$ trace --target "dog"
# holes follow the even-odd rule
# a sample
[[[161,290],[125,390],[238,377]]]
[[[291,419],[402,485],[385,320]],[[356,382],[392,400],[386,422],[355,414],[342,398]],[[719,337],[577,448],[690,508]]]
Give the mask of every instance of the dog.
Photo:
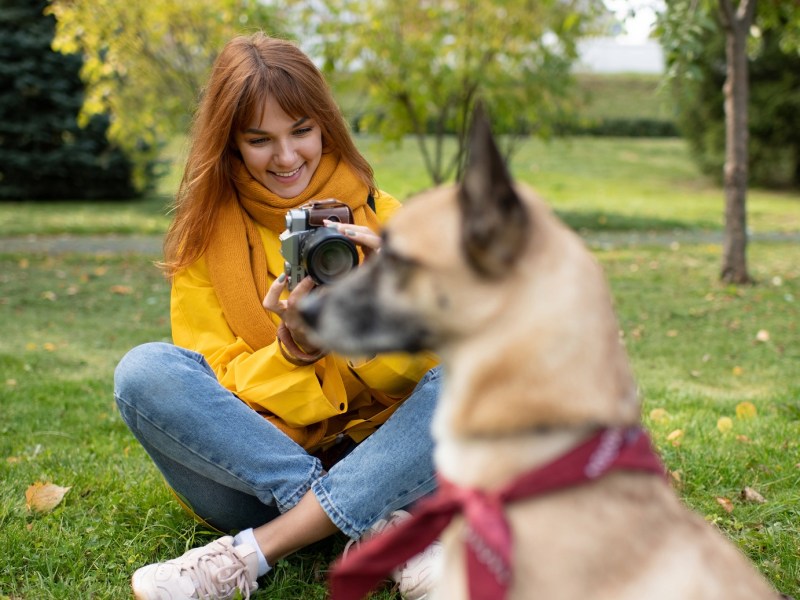
[[[432,350],[442,357],[444,384],[434,420],[435,462],[440,478],[463,496],[488,498],[528,472],[540,470],[586,443],[598,431],[617,433],[611,455],[619,449],[619,440],[640,429],[640,404],[604,274],[579,237],[566,227],[531,189],[513,182],[494,141],[486,118],[479,112],[474,119],[469,141],[469,158],[460,184],[431,189],[408,200],[384,231],[381,251],[343,279],[305,298],[298,308],[317,342],[340,353],[363,356],[378,352]],[[685,508],[664,477],[649,468],[621,469],[502,506],[502,521],[488,526],[488,538],[508,527],[508,573],[502,573],[502,551],[474,544],[474,525],[462,513],[451,517],[441,537],[444,556],[441,577],[430,597],[436,600],[500,597],[543,600],[660,600],[761,599],[781,597],[750,563],[716,528]],[[496,576],[504,590],[494,597],[470,580],[475,565]],[[605,460],[602,446],[589,460]]]

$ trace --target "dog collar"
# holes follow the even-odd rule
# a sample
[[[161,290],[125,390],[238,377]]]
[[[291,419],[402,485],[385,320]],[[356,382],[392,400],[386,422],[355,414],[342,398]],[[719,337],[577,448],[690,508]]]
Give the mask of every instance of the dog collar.
[[[335,564],[331,576],[331,600],[360,600],[396,567],[422,551],[436,539],[456,515],[463,513],[467,524],[466,544],[469,597],[473,600],[504,600],[511,581],[512,536],[503,508],[506,504],[594,480],[613,470],[644,471],[664,475],[664,467],[652,447],[649,437],[641,428],[604,428],[566,454],[545,465],[523,474],[501,489],[489,492],[455,485],[439,475],[439,489],[431,496],[419,502],[410,519],[361,544]]]

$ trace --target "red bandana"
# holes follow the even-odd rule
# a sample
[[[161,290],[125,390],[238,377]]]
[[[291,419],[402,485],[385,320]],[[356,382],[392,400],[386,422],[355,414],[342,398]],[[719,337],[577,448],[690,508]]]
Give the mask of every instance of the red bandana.
[[[439,536],[456,514],[463,513],[467,522],[467,566],[470,599],[475,600],[504,600],[511,580],[511,532],[503,511],[504,504],[593,480],[612,470],[636,470],[664,474],[664,466],[654,452],[647,434],[639,427],[627,429],[603,429],[583,443],[558,459],[521,476],[502,489],[489,492],[457,486],[441,478],[438,492],[418,503],[412,518],[365,542],[335,564],[331,578],[331,600],[360,600],[396,567],[422,551]]]

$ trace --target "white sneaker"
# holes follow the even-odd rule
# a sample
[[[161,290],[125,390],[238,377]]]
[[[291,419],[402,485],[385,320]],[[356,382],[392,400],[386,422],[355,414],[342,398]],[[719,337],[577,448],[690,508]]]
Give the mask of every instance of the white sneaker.
[[[442,558],[442,547],[440,541],[435,541],[422,552],[416,555],[392,572],[392,579],[396,582],[398,590],[405,600],[425,600],[433,586],[439,577]],[[386,519],[382,519],[373,524],[365,535],[363,539],[369,538],[406,520],[412,516],[404,510],[396,510]],[[352,546],[359,541],[351,540],[345,545],[344,554],[346,555]]]
[[[230,600],[239,591],[245,600],[249,599],[251,593],[257,589],[258,562],[256,549],[246,544],[233,547],[233,537],[225,536],[202,547],[190,550],[179,558],[160,563],[151,564],[137,570],[133,575],[131,582],[134,595],[137,600]]]

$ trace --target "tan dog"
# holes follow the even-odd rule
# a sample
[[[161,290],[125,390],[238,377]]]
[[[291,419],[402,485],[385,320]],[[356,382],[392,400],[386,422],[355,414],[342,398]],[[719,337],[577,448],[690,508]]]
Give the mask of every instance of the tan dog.
[[[470,160],[461,185],[434,189],[410,200],[387,227],[381,253],[341,282],[306,300],[301,311],[316,334],[328,347],[351,354],[430,348],[440,354],[445,370],[444,386],[434,425],[437,469],[447,480],[467,489],[493,490],[571,450],[599,427],[636,426],[641,418],[637,390],[619,335],[610,294],[600,268],[579,238],[559,221],[533,192],[511,182],[485,120],[477,116],[471,139]],[[662,477],[646,472],[616,471],[589,482],[505,506],[513,540],[508,598],[546,600],[690,600],[776,598],[780,597],[732,544],[700,517],[687,511]],[[434,596],[437,600],[468,599],[464,517],[456,517],[442,536],[445,552],[444,574]]]

